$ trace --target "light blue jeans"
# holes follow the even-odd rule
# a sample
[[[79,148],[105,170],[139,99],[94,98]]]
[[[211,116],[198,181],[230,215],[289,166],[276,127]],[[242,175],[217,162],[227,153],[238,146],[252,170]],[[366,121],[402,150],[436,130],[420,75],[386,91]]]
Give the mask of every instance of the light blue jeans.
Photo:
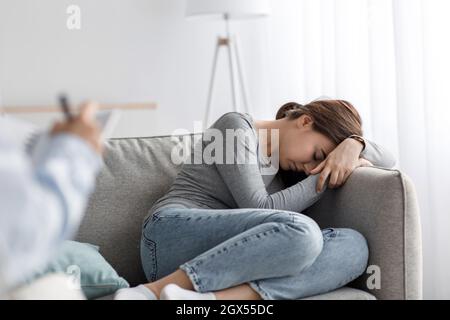
[[[144,222],[141,245],[141,257],[144,270],[148,281],[152,282],[180,269],[184,270],[190,279],[196,291],[201,292],[215,291],[247,283],[265,300],[278,299],[296,299],[328,292],[343,286],[360,276],[365,270],[368,259],[368,248],[365,238],[359,233],[351,229],[330,228],[321,230],[315,221],[303,214],[287,211],[264,209],[238,209],[218,210],[166,207],[157,211]]]

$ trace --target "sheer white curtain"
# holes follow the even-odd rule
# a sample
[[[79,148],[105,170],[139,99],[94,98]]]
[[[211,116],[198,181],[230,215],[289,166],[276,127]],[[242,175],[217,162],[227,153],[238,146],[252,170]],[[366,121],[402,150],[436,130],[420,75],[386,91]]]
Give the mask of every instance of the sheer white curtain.
[[[271,70],[272,79],[276,78],[285,80],[272,84],[272,104],[276,105],[287,99],[296,99],[305,102],[322,95],[343,98],[352,102],[360,111],[363,118],[365,135],[387,147],[396,154],[399,161],[399,168],[413,179],[419,198],[423,228],[424,254],[424,298],[450,298],[450,103],[449,99],[450,85],[450,0],[278,0],[273,2],[274,16],[270,22]]]

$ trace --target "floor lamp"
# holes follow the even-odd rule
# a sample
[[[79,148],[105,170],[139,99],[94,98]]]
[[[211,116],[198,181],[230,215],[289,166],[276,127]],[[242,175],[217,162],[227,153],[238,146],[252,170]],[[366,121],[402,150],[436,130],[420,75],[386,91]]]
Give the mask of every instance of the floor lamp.
[[[225,37],[218,36],[215,48],[207,98],[207,104],[202,127],[206,128],[211,110],[215,76],[216,72],[219,55],[221,48],[225,48],[228,55],[228,67],[230,74],[230,80],[233,108],[234,111],[238,111],[238,103],[236,86],[239,86],[241,90],[245,113],[250,111],[242,61],[240,54],[237,36],[230,36],[229,25],[230,20],[255,18],[267,16],[270,12],[269,0],[187,0],[186,16],[190,18],[195,17],[211,18],[215,19],[219,18],[224,20],[226,28],[226,32]],[[236,80],[236,70],[238,77]]]

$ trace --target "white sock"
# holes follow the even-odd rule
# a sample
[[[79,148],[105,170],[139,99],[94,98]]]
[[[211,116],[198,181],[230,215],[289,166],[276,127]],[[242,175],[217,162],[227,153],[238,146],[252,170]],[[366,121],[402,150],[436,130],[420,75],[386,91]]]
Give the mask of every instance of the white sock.
[[[203,293],[199,293],[195,291],[189,290],[184,289],[175,284],[167,284],[161,291],[160,296],[160,300],[216,300],[215,294],[211,292]]]
[[[137,287],[120,289],[115,293],[114,300],[158,300],[154,293],[144,285],[138,285]]]

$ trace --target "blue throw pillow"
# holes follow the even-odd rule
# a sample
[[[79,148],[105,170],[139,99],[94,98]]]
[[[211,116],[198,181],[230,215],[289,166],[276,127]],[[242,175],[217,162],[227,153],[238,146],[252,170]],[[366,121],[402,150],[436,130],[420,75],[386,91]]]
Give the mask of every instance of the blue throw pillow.
[[[99,247],[90,244],[73,241],[64,241],[57,253],[45,268],[35,273],[33,279],[52,273],[65,273],[73,276],[79,278],[81,289],[88,299],[93,299],[113,294],[116,290],[129,287],[128,282],[117,274],[113,268],[103,257],[99,252]]]

